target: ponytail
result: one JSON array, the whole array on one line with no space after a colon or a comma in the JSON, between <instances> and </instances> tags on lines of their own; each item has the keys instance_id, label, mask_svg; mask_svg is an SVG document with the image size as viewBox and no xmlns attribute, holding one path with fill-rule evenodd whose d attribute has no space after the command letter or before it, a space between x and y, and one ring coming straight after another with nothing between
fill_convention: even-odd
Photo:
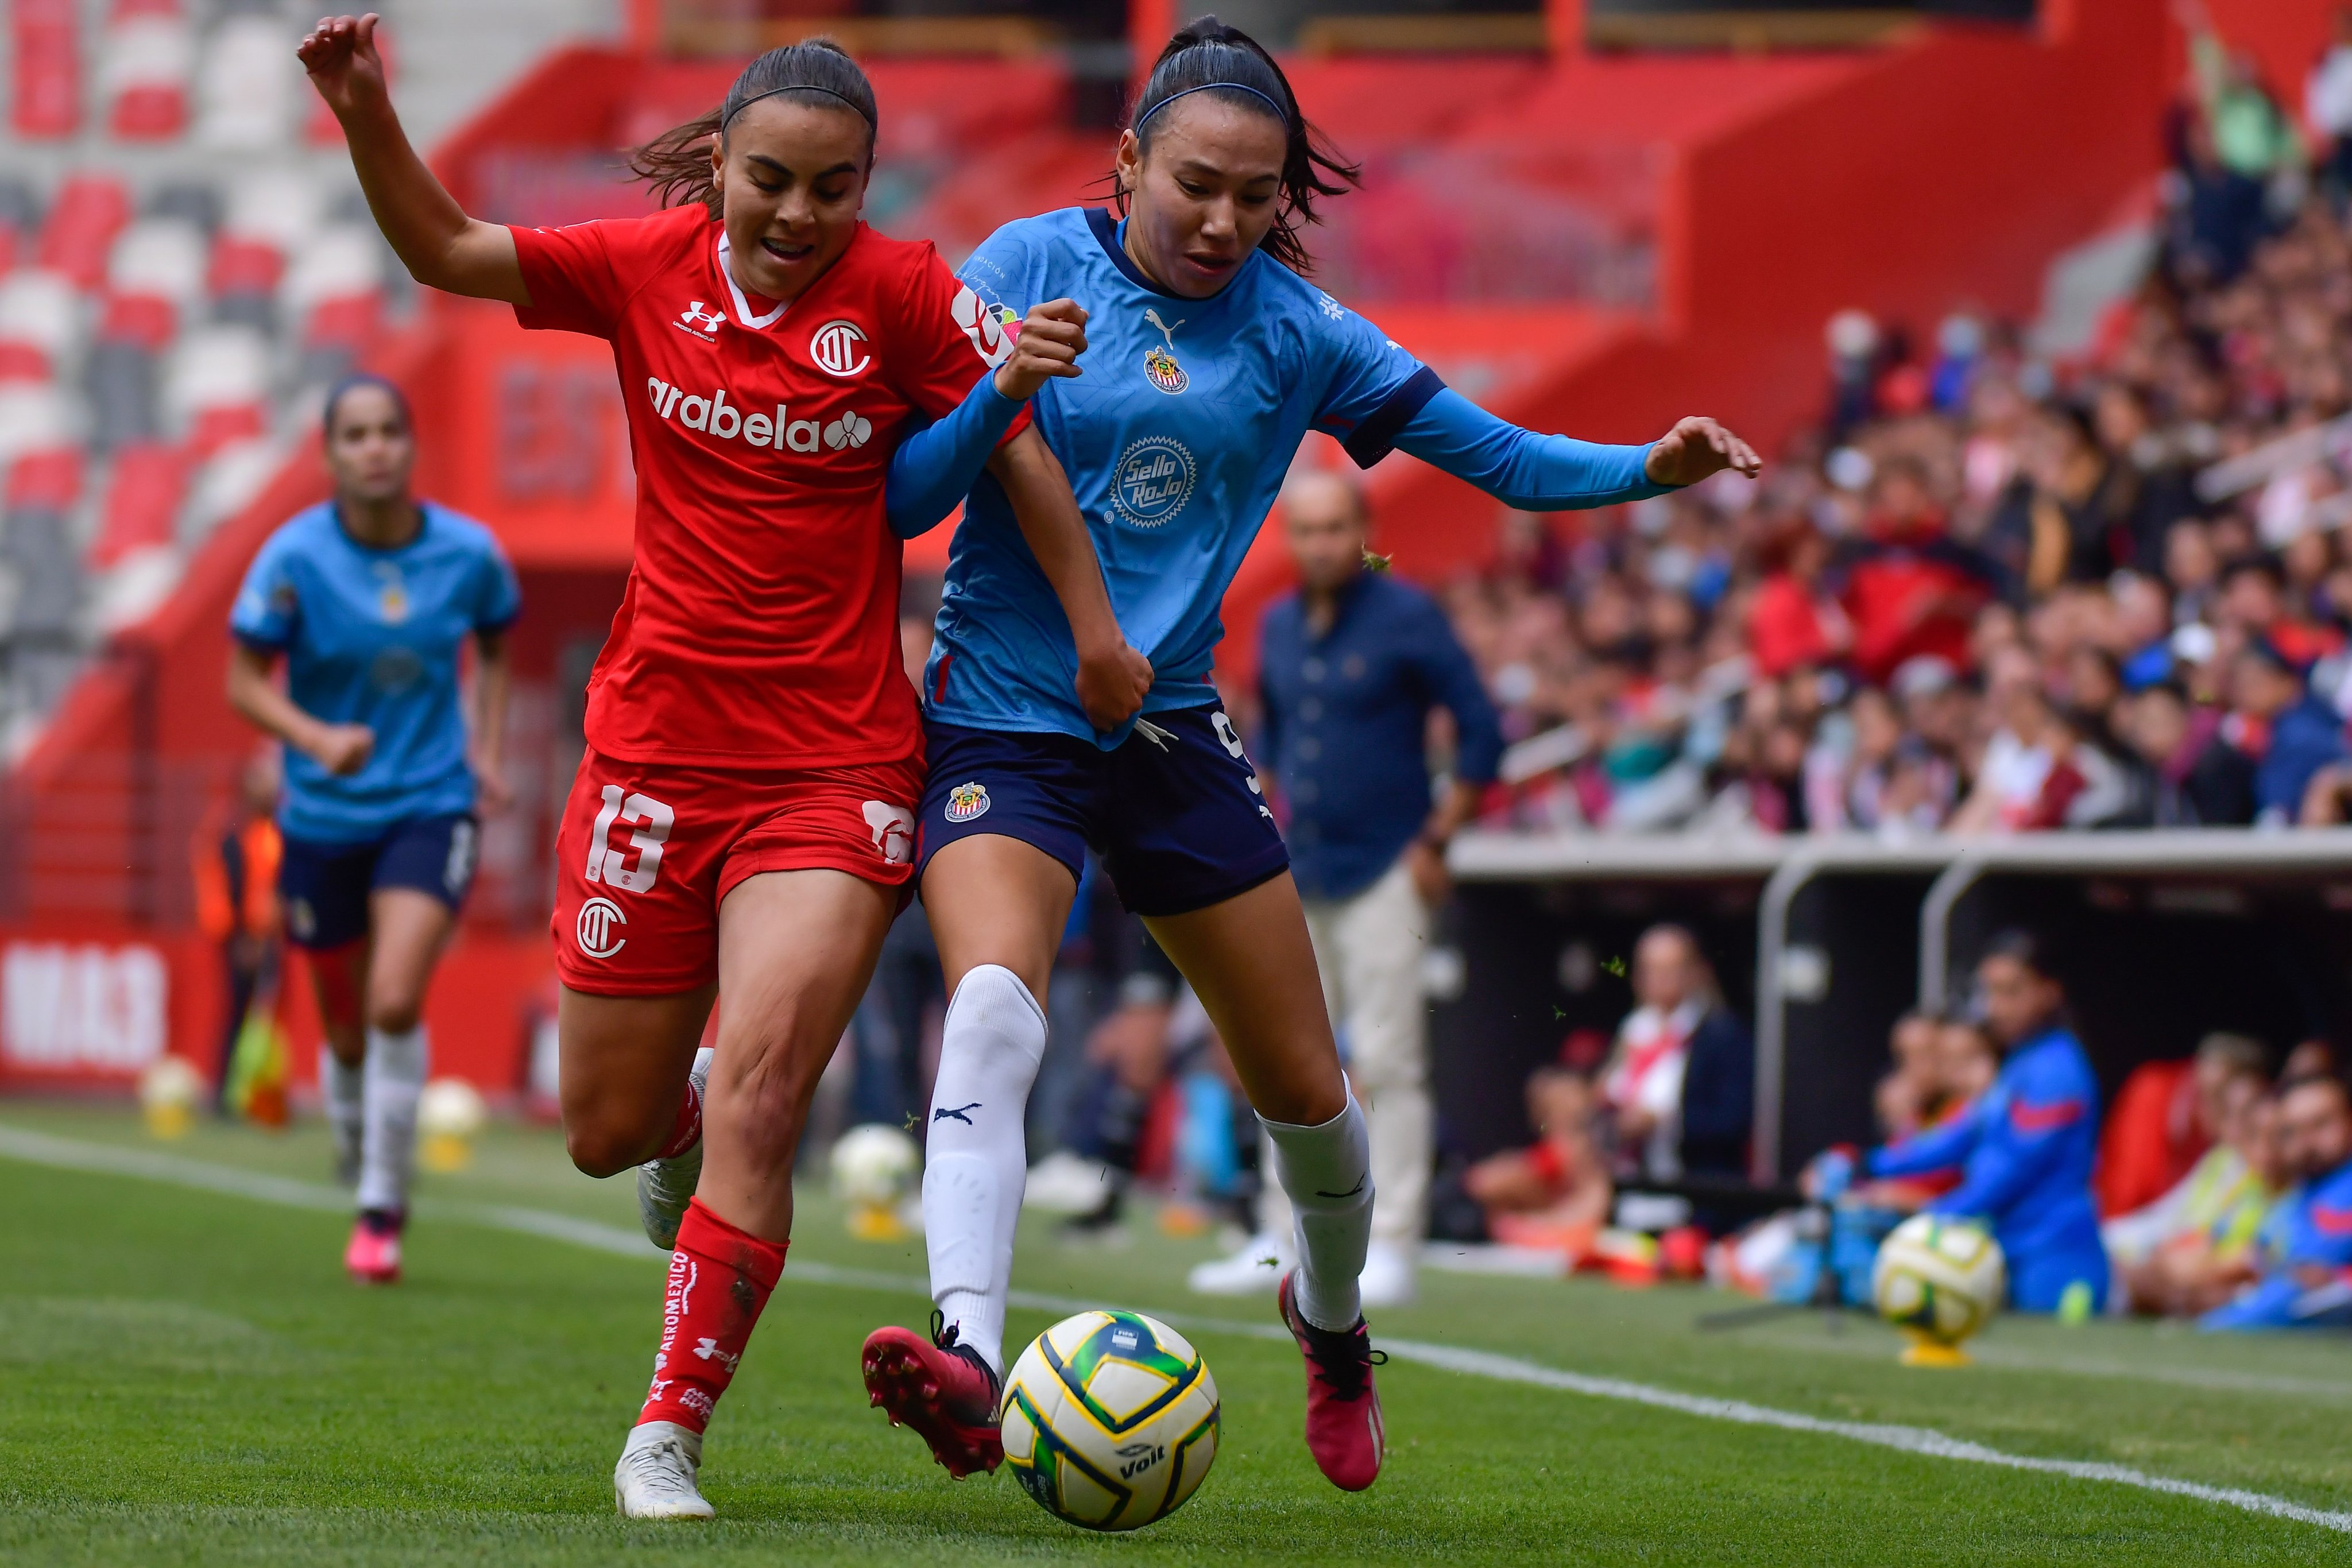
<instances>
[{"instance_id":1,"label":"ponytail","mask_svg":"<svg viewBox=\"0 0 2352 1568\"><path fill-rule=\"evenodd\" d=\"M777 95L819 107L847 107L859 114L868 126L867 149L869 162L878 121L874 90L866 74L836 42L820 37L768 51L752 61L739 76L719 108L661 134L629 152L629 169L635 177L648 182L659 205L666 207L700 201L716 218L720 213L720 198L710 161L710 147L748 103Z\"/></svg>"},{"instance_id":2,"label":"ponytail","mask_svg":"<svg viewBox=\"0 0 2352 1568\"><path fill-rule=\"evenodd\" d=\"M1128 124L1143 152L1149 149L1156 117L1177 98L1205 92L1221 101L1280 120L1286 131L1286 144L1276 215L1260 246L1295 272L1307 275L1313 263L1300 234L1305 225L1321 221L1313 208L1318 197L1336 196L1360 183L1360 167L1348 162L1304 117L1287 78L1270 54L1250 36L1205 15L1177 32L1160 54ZM1113 173L1113 199L1122 215L1128 211L1129 193Z\"/></svg>"}]
</instances>

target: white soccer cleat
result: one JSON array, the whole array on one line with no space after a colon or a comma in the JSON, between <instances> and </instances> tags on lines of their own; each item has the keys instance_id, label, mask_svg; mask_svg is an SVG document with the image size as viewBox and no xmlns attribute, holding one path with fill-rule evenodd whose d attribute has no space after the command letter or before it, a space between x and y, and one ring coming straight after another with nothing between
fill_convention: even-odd
<instances>
[{"instance_id":1,"label":"white soccer cleat","mask_svg":"<svg viewBox=\"0 0 2352 1568\"><path fill-rule=\"evenodd\" d=\"M1362 1305L1366 1310L1410 1305L1417 1297L1417 1261L1409 1252L1396 1245L1375 1240L1369 1245L1365 1263L1360 1276L1360 1291Z\"/></svg>"},{"instance_id":2,"label":"white soccer cleat","mask_svg":"<svg viewBox=\"0 0 2352 1568\"><path fill-rule=\"evenodd\" d=\"M1108 1166L1064 1149L1049 1155L1028 1170L1023 1199L1024 1208L1070 1216L1091 1214L1101 1207L1115 1185Z\"/></svg>"},{"instance_id":3,"label":"white soccer cleat","mask_svg":"<svg viewBox=\"0 0 2352 1568\"><path fill-rule=\"evenodd\" d=\"M703 1144L699 1139L692 1147L671 1158L646 1161L637 1168L636 1189L643 1228L650 1240L664 1249L673 1249L685 1209L695 1195L703 1161ZM714 1051L707 1047L698 1050L689 1074L693 1093L701 1098L705 1093Z\"/></svg>"},{"instance_id":4,"label":"white soccer cleat","mask_svg":"<svg viewBox=\"0 0 2352 1568\"><path fill-rule=\"evenodd\" d=\"M702 1436L675 1423L654 1421L633 1427L615 1469L614 1484L617 1511L625 1518L667 1520L713 1518L714 1510L698 1491L697 1482Z\"/></svg>"},{"instance_id":5,"label":"white soccer cleat","mask_svg":"<svg viewBox=\"0 0 2352 1568\"><path fill-rule=\"evenodd\" d=\"M1196 1293L1230 1296L1246 1296L1274 1291L1288 1264L1288 1247L1273 1237L1262 1234L1252 1238L1232 1255L1195 1266L1188 1274L1188 1286Z\"/></svg>"}]
</instances>

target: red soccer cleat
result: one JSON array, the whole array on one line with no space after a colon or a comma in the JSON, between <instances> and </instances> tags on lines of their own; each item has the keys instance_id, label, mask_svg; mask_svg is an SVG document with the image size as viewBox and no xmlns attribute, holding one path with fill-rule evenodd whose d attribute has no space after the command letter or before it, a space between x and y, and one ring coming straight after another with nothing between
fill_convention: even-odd
<instances>
[{"instance_id":1,"label":"red soccer cleat","mask_svg":"<svg viewBox=\"0 0 2352 1568\"><path fill-rule=\"evenodd\" d=\"M866 1341L861 1360L871 1405L885 1409L893 1426L909 1426L928 1442L937 1461L956 1479L995 1469L1002 1460L998 1377L977 1351L956 1343L955 1329L940 1330L941 1316L934 1312L932 1338L927 1340L913 1330L894 1326L876 1330Z\"/></svg>"},{"instance_id":2,"label":"red soccer cleat","mask_svg":"<svg viewBox=\"0 0 2352 1568\"><path fill-rule=\"evenodd\" d=\"M391 1284L398 1282L401 1270L401 1249L400 1228L396 1220L386 1220L372 1215L362 1215L355 1225L344 1256L344 1267L355 1281L365 1284Z\"/></svg>"},{"instance_id":3,"label":"red soccer cleat","mask_svg":"<svg viewBox=\"0 0 2352 1568\"><path fill-rule=\"evenodd\" d=\"M1337 1487L1351 1492L1368 1489L1378 1477L1384 1453L1384 1425L1371 1370L1387 1357L1371 1347L1366 1324L1360 1317L1349 1332L1327 1331L1307 1322L1296 1308L1294 1270L1281 1279L1277 1299L1283 1319L1307 1363L1307 1443L1320 1470Z\"/></svg>"}]
</instances>

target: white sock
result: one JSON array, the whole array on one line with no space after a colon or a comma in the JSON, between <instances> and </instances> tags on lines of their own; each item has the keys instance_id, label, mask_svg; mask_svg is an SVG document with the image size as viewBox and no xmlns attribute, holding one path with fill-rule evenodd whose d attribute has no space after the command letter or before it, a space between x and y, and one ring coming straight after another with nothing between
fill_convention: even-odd
<instances>
[{"instance_id":1,"label":"white sock","mask_svg":"<svg viewBox=\"0 0 2352 1568\"><path fill-rule=\"evenodd\" d=\"M362 1171L358 1192L359 1209L404 1212L415 1150L418 1103L427 1072L426 1032L420 1024L399 1035L369 1030L364 1071L364 1106Z\"/></svg>"},{"instance_id":2,"label":"white sock","mask_svg":"<svg viewBox=\"0 0 2352 1568\"><path fill-rule=\"evenodd\" d=\"M345 1065L328 1045L320 1045L319 1076L324 1108L339 1165L347 1159L356 1166L362 1144L364 1071L362 1065Z\"/></svg>"},{"instance_id":3,"label":"white sock","mask_svg":"<svg viewBox=\"0 0 2352 1568\"><path fill-rule=\"evenodd\" d=\"M1003 967L984 964L964 975L947 1011L928 1130L922 1207L934 1300L961 1343L973 1346L1001 1375L1003 1369L1003 1342L1014 1234L1025 1183L1024 1107L1045 1051L1046 1018L1023 980Z\"/></svg>"},{"instance_id":4,"label":"white sock","mask_svg":"<svg viewBox=\"0 0 2352 1568\"><path fill-rule=\"evenodd\" d=\"M1343 1112L1323 1124L1309 1126L1260 1120L1274 1146L1276 1173L1293 1209L1293 1243L1299 1260L1296 1298L1301 1314L1315 1327L1342 1332L1352 1329L1361 1314L1359 1281L1367 1254L1374 1197L1366 1121L1351 1092Z\"/></svg>"}]
</instances>

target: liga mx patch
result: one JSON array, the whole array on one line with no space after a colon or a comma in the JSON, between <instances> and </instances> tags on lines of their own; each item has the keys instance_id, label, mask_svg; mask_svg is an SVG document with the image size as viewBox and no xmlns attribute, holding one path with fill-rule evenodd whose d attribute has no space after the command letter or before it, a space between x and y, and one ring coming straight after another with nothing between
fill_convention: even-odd
<instances>
[{"instance_id":1,"label":"liga mx patch","mask_svg":"<svg viewBox=\"0 0 2352 1568\"><path fill-rule=\"evenodd\" d=\"M943 814L948 821L957 823L970 821L985 814L990 809L991 801L984 786L974 781L951 789Z\"/></svg>"}]
</instances>

